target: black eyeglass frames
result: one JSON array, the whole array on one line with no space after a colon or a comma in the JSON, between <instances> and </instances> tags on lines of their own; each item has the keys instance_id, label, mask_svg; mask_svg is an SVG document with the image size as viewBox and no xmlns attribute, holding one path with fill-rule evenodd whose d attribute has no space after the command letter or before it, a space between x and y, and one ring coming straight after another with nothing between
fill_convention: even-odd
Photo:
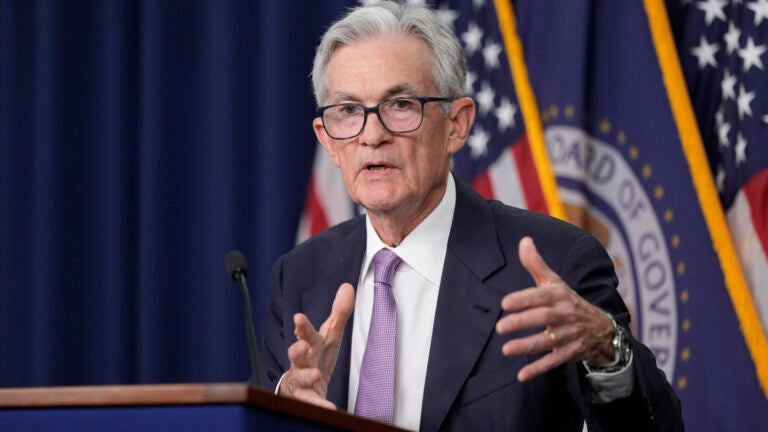
<instances>
[{"instance_id":1,"label":"black eyeglass frames","mask_svg":"<svg viewBox=\"0 0 768 432\"><path fill-rule=\"evenodd\" d=\"M361 134L364 129L369 113L375 113L385 129L392 133L406 133L414 131L420 127L423 121L424 105L430 102L451 102L455 99L438 97L399 97L385 100L372 107L367 107L359 103L343 103L324 106L317 109L317 115L321 117L324 128L327 134L332 138L340 140L353 138Z\"/></svg>"}]
</instances>

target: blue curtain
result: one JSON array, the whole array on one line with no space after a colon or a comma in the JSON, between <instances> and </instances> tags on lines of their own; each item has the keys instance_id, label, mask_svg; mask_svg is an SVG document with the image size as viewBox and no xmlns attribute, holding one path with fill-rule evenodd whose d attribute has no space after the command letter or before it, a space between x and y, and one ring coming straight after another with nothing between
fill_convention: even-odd
<instances>
[{"instance_id":1,"label":"blue curtain","mask_svg":"<svg viewBox=\"0 0 768 432\"><path fill-rule=\"evenodd\" d=\"M314 49L322 32L345 8L344 2L221 0L212 1L98 0L90 2L0 0L0 387L23 386L246 380L250 374L240 292L224 271L223 258L228 249L241 249L250 261L250 285L258 335L263 333L272 262L293 245L316 144L310 123L315 114L309 77Z\"/></svg>"}]
</instances>

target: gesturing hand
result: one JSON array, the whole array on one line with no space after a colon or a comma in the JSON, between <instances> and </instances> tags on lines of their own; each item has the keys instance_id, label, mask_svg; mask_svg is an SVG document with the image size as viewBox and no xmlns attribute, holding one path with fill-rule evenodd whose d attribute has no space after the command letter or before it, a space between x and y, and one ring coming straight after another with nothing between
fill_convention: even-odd
<instances>
[{"instance_id":1,"label":"gesturing hand","mask_svg":"<svg viewBox=\"0 0 768 432\"><path fill-rule=\"evenodd\" d=\"M499 334L507 334L524 329L541 328L546 330L530 336L510 340L502 346L502 353L507 357L546 352L541 358L527 365L518 372L519 381L525 381L568 362L577 361L586 361L593 365L609 364L614 358L612 345L613 325L608 315L585 300L569 287L555 272L550 269L539 254L531 238L526 236L519 242L519 257L522 264L534 279L536 286L508 294L502 300L502 309L510 313L499 320L496 325L496 329Z\"/></svg>"},{"instance_id":2,"label":"gesturing hand","mask_svg":"<svg viewBox=\"0 0 768 432\"><path fill-rule=\"evenodd\" d=\"M317 332L305 314L298 313L294 315L295 333L298 340L289 347L288 354L291 365L280 385L279 394L296 398L311 403L329 408L335 409L335 405L326 399L328 384L337 360L344 328L347 321L354 307L354 289L350 284L346 283L341 285L336 295L330 315Z\"/></svg>"}]
</instances>

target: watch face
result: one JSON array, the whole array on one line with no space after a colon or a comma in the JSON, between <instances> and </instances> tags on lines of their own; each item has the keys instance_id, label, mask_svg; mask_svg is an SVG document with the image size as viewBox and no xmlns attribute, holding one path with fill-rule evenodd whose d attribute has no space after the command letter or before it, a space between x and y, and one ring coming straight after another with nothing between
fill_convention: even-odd
<instances>
[{"instance_id":1,"label":"watch face","mask_svg":"<svg viewBox=\"0 0 768 432\"><path fill-rule=\"evenodd\" d=\"M619 362L620 364L625 365L629 360L630 347L629 343L628 336L624 328L619 326L618 329L619 334L618 343L619 346L617 351L620 355Z\"/></svg>"},{"instance_id":2,"label":"watch face","mask_svg":"<svg viewBox=\"0 0 768 432\"><path fill-rule=\"evenodd\" d=\"M585 361L585 364L590 372L605 373L611 373L619 371L626 367L631 356L631 346L629 342L629 337L627 332L624 328L614 321L613 322L615 332L612 341L612 346L614 350L614 361L608 365L598 366L589 366Z\"/></svg>"}]
</instances>

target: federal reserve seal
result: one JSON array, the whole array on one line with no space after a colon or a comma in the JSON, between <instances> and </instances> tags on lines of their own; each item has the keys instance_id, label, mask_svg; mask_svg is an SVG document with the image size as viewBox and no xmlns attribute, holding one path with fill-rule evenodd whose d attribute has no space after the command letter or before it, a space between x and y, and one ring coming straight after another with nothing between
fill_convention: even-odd
<instances>
[{"instance_id":1,"label":"federal reserve seal","mask_svg":"<svg viewBox=\"0 0 768 432\"><path fill-rule=\"evenodd\" d=\"M592 233L602 242L614 262L619 280L618 289L632 313L632 332L655 353L658 366L670 378L674 376L678 335L678 316L675 295L675 274L659 215L641 180L620 150L608 143L590 135L580 128L564 125L550 125L544 130L550 161L558 182L561 197L570 221Z\"/></svg>"}]
</instances>

